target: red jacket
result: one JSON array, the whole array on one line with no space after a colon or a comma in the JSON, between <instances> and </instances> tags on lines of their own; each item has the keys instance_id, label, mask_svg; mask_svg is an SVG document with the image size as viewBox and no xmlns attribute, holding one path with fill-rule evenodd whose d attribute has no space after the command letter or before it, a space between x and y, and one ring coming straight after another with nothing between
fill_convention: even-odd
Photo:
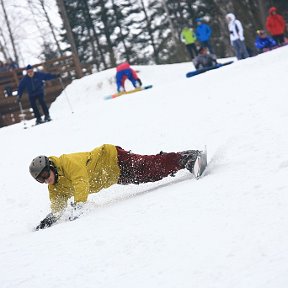
<instances>
[{"instance_id":1,"label":"red jacket","mask_svg":"<svg viewBox=\"0 0 288 288\"><path fill-rule=\"evenodd\" d=\"M130 67L130 66L128 62L123 62L125 63L119 64L116 68L116 70L117 72L131 68Z\"/></svg>"},{"instance_id":2,"label":"red jacket","mask_svg":"<svg viewBox=\"0 0 288 288\"><path fill-rule=\"evenodd\" d=\"M281 15L277 14L272 14L273 12L277 12L277 10L275 7L271 7L269 10L269 15L266 20L266 28L267 30L272 36L284 34L285 28L285 21L283 17Z\"/></svg>"},{"instance_id":3,"label":"red jacket","mask_svg":"<svg viewBox=\"0 0 288 288\"><path fill-rule=\"evenodd\" d=\"M119 64L116 68L117 73L118 75L120 71L121 74L121 71L129 69L131 72L133 79L138 80L140 80L136 72L136 71L131 68L129 63L127 62L123 62L125 63ZM124 88L125 88L124 84L126 80L129 77L125 74L123 74L122 73L121 78L122 79L116 80L118 86L120 85ZM116 76L117 79L117 74Z\"/></svg>"}]
</instances>

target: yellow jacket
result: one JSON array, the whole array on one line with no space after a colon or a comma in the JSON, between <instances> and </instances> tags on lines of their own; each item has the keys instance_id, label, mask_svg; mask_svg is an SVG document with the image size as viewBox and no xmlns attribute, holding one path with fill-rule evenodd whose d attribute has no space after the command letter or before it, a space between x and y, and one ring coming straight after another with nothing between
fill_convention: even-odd
<instances>
[{"instance_id":1,"label":"yellow jacket","mask_svg":"<svg viewBox=\"0 0 288 288\"><path fill-rule=\"evenodd\" d=\"M182 30L181 35L181 39L184 44L185 42L185 45L192 44L196 42L197 38L195 34L193 29L191 28L186 27Z\"/></svg>"},{"instance_id":2,"label":"yellow jacket","mask_svg":"<svg viewBox=\"0 0 288 288\"><path fill-rule=\"evenodd\" d=\"M90 152L84 152L69 154L64 154L59 157L51 156L49 158L57 168L58 172L58 179L57 183L48 186L52 213L60 212L62 210L66 207L68 198L74 196L74 202L87 202L88 194L97 192L104 188L108 188L112 185L117 183L120 175L120 169L118 164L117 151L115 145L105 144L96 148Z\"/></svg>"}]
</instances>

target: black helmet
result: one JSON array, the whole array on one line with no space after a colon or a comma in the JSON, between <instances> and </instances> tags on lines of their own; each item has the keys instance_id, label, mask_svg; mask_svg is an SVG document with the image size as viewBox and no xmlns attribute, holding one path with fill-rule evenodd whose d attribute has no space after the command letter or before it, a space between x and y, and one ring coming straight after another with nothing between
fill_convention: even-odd
<instances>
[{"instance_id":1,"label":"black helmet","mask_svg":"<svg viewBox=\"0 0 288 288\"><path fill-rule=\"evenodd\" d=\"M41 172L45 170L49 172L50 172L50 165L49 158L45 156L41 155L33 159L29 167L29 171L32 177L37 180L37 178L41 173Z\"/></svg>"}]
</instances>

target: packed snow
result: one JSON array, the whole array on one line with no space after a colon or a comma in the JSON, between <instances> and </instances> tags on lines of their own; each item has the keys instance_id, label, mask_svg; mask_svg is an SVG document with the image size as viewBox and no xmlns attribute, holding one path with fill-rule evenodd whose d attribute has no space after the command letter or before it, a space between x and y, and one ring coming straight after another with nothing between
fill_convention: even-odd
<instances>
[{"instance_id":1,"label":"packed snow","mask_svg":"<svg viewBox=\"0 0 288 288\"><path fill-rule=\"evenodd\" d=\"M180 288L286 288L288 284L288 181L288 125L287 98L288 46L187 79L184 74L195 69L191 63L147 66L135 66L144 85L152 84L154 88L107 101L103 97L115 93L114 68L73 81L62 93L52 105L50 111L53 121L33 128L23 129L23 122L0 129L1 146L0 163L1 179L0 192L0 254L1 288L65 288L70 287L93 288L135 287ZM122 186L116 185L90 196L83 216L75 221L69 222L62 221L51 228L34 232L33 228L50 212L47 186L36 182L29 174L28 167L33 158L42 154L49 156L90 150L105 143L115 144L139 154L155 154L161 151L180 151L190 149L202 149L206 144L208 151L208 167L203 178L197 180L186 170L156 183ZM26 125L31 126L35 121L29 121ZM231 59L221 59L225 62Z\"/></svg>"}]
</instances>

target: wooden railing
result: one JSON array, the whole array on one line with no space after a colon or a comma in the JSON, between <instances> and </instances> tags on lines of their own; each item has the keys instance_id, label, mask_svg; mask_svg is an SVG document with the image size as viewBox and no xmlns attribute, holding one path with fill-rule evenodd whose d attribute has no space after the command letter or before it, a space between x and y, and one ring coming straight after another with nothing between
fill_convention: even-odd
<instances>
[{"instance_id":1,"label":"wooden railing","mask_svg":"<svg viewBox=\"0 0 288 288\"><path fill-rule=\"evenodd\" d=\"M20 109L19 105L16 101L16 96L12 95L13 91L17 91L19 83L23 76L25 67L5 72L0 72L0 127L10 125L21 121ZM34 65L33 68L45 72L56 74L61 74L62 84L58 78L45 82L45 100L48 106L50 105L63 90L62 83L64 87L73 81L77 76L72 54L68 56L65 56ZM28 96L24 94L21 101L26 119L30 119L34 117L31 111ZM92 73L92 65L86 65L82 67L85 76Z\"/></svg>"}]
</instances>

